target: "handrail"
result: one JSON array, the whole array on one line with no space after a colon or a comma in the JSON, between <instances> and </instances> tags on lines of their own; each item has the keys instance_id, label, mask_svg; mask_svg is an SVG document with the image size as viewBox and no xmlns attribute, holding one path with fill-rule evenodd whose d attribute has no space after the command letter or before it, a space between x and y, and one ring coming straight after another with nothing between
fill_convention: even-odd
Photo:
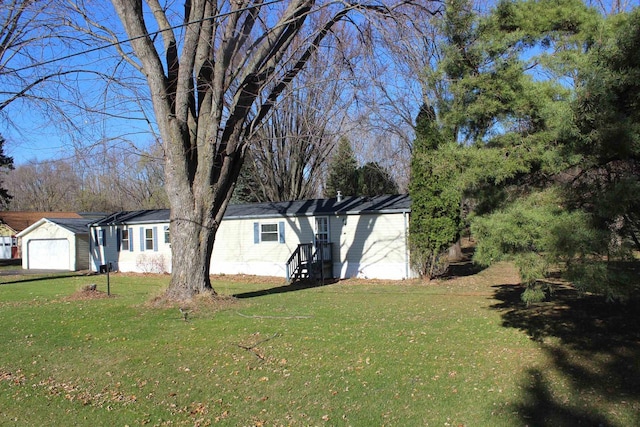
<instances>
[{"instance_id":1,"label":"handrail","mask_svg":"<svg viewBox=\"0 0 640 427\"><path fill-rule=\"evenodd\" d=\"M290 281L292 277L291 276L295 274L303 263L307 263L312 257L313 244L309 243L299 244L295 251L292 254L287 261L286 266L286 280Z\"/></svg>"},{"instance_id":2,"label":"handrail","mask_svg":"<svg viewBox=\"0 0 640 427\"><path fill-rule=\"evenodd\" d=\"M301 273L302 267L306 264L308 274L313 277L314 274L313 265L320 264L322 269L324 267L321 265L327 262L332 262L332 243L328 242L317 242L314 252L314 245L311 243L298 244L296 249L289 258L286 263L286 278L287 282L291 282L295 275Z\"/></svg>"}]
</instances>

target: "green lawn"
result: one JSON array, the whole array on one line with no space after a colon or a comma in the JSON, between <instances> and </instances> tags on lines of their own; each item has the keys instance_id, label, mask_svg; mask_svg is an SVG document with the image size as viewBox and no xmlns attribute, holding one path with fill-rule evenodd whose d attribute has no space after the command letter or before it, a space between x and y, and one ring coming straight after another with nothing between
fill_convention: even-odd
<instances>
[{"instance_id":1,"label":"green lawn","mask_svg":"<svg viewBox=\"0 0 640 427\"><path fill-rule=\"evenodd\" d=\"M193 308L186 322L176 307L157 307L149 302L167 286L169 276L111 275L111 298L87 299L73 297L85 284L98 283L98 290L106 291L106 276L46 278L0 277L0 298L0 425L123 425L342 426L463 426L584 425L623 426L640 423L640 347L635 320L617 310L592 317L568 299L526 308L518 302L513 269L503 264L474 275L432 284L341 282L320 287L290 291L272 280L228 277L216 280L214 287L223 295L239 295L238 299L224 301L218 308L203 304Z\"/></svg>"}]
</instances>

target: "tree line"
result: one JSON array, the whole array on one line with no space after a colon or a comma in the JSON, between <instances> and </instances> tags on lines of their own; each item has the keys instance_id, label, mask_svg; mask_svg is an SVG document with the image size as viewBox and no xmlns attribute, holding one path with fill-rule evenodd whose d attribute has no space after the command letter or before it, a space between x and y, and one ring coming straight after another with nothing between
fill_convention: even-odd
<instances>
[{"instance_id":1,"label":"tree line","mask_svg":"<svg viewBox=\"0 0 640 427\"><path fill-rule=\"evenodd\" d=\"M154 144L146 150L141 150L100 144L69 157L39 162L34 160L16 166L12 165L3 174L2 186L9 197L5 198L5 206L6 210L25 211L43 211L103 212L108 213L123 210L166 208L168 204L164 184L163 158L161 146Z\"/></svg>"},{"instance_id":2,"label":"tree line","mask_svg":"<svg viewBox=\"0 0 640 427\"><path fill-rule=\"evenodd\" d=\"M0 197L4 210L53 212L60 211L113 213L117 211L147 209L165 209L170 207L164 185L164 162L161 144L155 143L146 150L140 150L133 147L114 147L110 145L99 145L68 158L39 161L34 160L15 166L12 158L0 153L0 166L3 176L0 186ZM385 167L371 161L359 167L350 142L344 137L333 151L333 145L321 140L308 148L309 158L304 153L304 143L290 143L294 149L280 151L279 155L288 157L268 164L266 154L274 151L258 149L260 145L273 144L275 140L267 139L257 141L249 162L244 165L234 193L233 203L247 203L284 201L336 196L337 191L349 196L372 196L398 193L398 186ZM328 152L324 156L315 157L320 153L314 150L322 147ZM260 155L264 155L261 161L255 158Z\"/></svg>"}]
</instances>

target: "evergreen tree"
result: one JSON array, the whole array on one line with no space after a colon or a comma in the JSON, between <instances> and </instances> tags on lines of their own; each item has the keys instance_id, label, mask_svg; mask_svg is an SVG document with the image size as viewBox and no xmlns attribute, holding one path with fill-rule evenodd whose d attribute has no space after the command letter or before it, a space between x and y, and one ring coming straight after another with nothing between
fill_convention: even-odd
<instances>
[{"instance_id":1,"label":"evergreen tree","mask_svg":"<svg viewBox=\"0 0 640 427\"><path fill-rule=\"evenodd\" d=\"M442 144L434 148L433 164L459 165L459 172L452 181L463 188L475 207L472 231L477 245L474 261L486 266L499 260L514 260L527 287L523 299L533 301L544 295L540 282L549 272L549 266L576 256L586 247L585 242L596 235L589 229L584 212L569 208L559 185L565 172L576 165L577 156L562 143L577 132L572 128L571 87L559 82L574 79L596 18L579 0L501 1L485 16L478 15L467 0L447 0L443 31L445 43L443 59L431 74L432 79L440 78L447 82L447 94L437 104L441 131L451 132L453 141L461 143L455 150L452 144ZM572 223L580 230L572 230L568 223Z\"/></svg>"},{"instance_id":2,"label":"evergreen tree","mask_svg":"<svg viewBox=\"0 0 640 427\"><path fill-rule=\"evenodd\" d=\"M350 142L347 138L341 138L338 144L336 153L333 158L329 167L329 174L326 182L325 197L336 197L338 191L345 196L353 196L358 195L358 172L357 161Z\"/></svg>"},{"instance_id":3,"label":"evergreen tree","mask_svg":"<svg viewBox=\"0 0 640 427\"><path fill-rule=\"evenodd\" d=\"M5 172L14 169L13 158L5 155L4 150L4 145L5 141L4 137L0 134L0 171ZM5 189L1 178L0 181L0 208L7 209L12 197L6 189Z\"/></svg>"},{"instance_id":4,"label":"evergreen tree","mask_svg":"<svg viewBox=\"0 0 640 427\"><path fill-rule=\"evenodd\" d=\"M368 162L365 165L358 169L358 195L371 197L375 196L397 194L398 191L398 187L396 183L385 168L384 168L376 162Z\"/></svg>"},{"instance_id":5,"label":"evergreen tree","mask_svg":"<svg viewBox=\"0 0 640 427\"><path fill-rule=\"evenodd\" d=\"M572 192L572 201L593 213L596 226L605 229L616 228L616 233L633 241L636 250L640 250L640 154L640 58L638 54L640 47L640 8L630 13L610 18L608 24L613 34L593 46L589 53L588 60L582 70L583 83L574 108L579 136L572 147L580 157L580 176L576 183L576 191Z\"/></svg>"},{"instance_id":6,"label":"evergreen tree","mask_svg":"<svg viewBox=\"0 0 640 427\"><path fill-rule=\"evenodd\" d=\"M630 12L609 17L602 27L599 38L592 44L580 72L581 83L574 109L577 136L567 142L567 150L577 157L575 177L565 191L568 207L588 214L588 225L592 236L588 249L566 259L570 279L584 290L603 292L612 298L625 298L640 290L640 278L627 261L634 261L633 251L640 251L640 108L640 60L638 53L640 46L640 8Z\"/></svg>"},{"instance_id":7,"label":"evergreen tree","mask_svg":"<svg viewBox=\"0 0 640 427\"><path fill-rule=\"evenodd\" d=\"M446 145L447 141L437 123L435 111L431 106L423 106L417 118L416 129L417 137L414 143L411 165L411 177L409 191L412 203L409 231L412 264L421 275L430 279L445 272L447 268L447 248L458 239L460 228L461 191L455 182L458 171L442 158L446 150L438 151Z\"/></svg>"},{"instance_id":8,"label":"evergreen tree","mask_svg":"<svg viewBox=\"0 0 640 427\"><path fill-rule=\"evenodd\" d=\"M600 293L612 298L623 298L638 290L640 283L637 273L630 270L625 262L632 259L632 249L640 248L638 237L640 194L638 150L640 135L638 107L640 67L637 52L640 47L640 16L637 11L610 17L603 26L594 12L576 0L566 0L559 2L500 2L482 27L490 45L495 55L498 46L544 46L547 52L535 59L554 78L550 80L533 79L524 72L527 67L520 54L512 61L511 74L517 84L502 85L500 77L492 76L496 82L493 91L505 100L493 117L501 127L483 135L484 155L479 162L493 175L484 175L493 191L482 193L484 204L472 224L472 232L478 243L473 261L486 265L503 260L513 261L518 267L526 289L522 297L528 304L543 299L549 286L548 275L559 268L569 280L581 289ZM557 82L572 77L576 89L574 93ZM480 105L483 112L492 111L477 98L468 106L472 111ZM493 152L503 152L504 161L496 164ZM482 85L469 87L477 93L484 90ZM497 58L509 58L504 50ZM509 87L514 89L514 96L509 96Z\"/></svg>"}]
</instances>

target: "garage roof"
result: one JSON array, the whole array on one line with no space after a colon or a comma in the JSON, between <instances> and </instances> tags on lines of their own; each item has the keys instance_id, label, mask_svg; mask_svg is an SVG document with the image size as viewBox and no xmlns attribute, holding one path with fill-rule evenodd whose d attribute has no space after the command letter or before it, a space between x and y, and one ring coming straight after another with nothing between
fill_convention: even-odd
<instances>
[{"instance_id":1,"label":"garage roof","mask_svg":"<svg viewBox=\"0 0 640 427\"><path fill-rule=\"evenodd\" d=\"M89 232L89 226L93 221L92 219L88 219L82 218L79 219L75 218L44 218L44 219L56 224L76 234L84 234Z\"/></svg>"},{"instance_id":2,"label":"garage roof","mask_svg":"<svg viewBox=\"0 0 640 427\"><path fill-rule=\"evenodd\" d=\"M83 218L77 212L45 212L23 211L5 211L0 213L0 221L6 224L16 232L23 231L43 218Z\"/></svg>"},{"instance_id":3,"label":"garage roof","mask_svg":"<svg viewBox=\"0 0 640 427\"><path fill-rule=\"evenodd\" d=\"M94 221L90 219L80 218L43 218L16 234L16 236L21 237L29 233L40 226L44 223L47 222L55 224L68 230L75 234L89 234L89 225Z\"/></svg>"}]
</instances>

